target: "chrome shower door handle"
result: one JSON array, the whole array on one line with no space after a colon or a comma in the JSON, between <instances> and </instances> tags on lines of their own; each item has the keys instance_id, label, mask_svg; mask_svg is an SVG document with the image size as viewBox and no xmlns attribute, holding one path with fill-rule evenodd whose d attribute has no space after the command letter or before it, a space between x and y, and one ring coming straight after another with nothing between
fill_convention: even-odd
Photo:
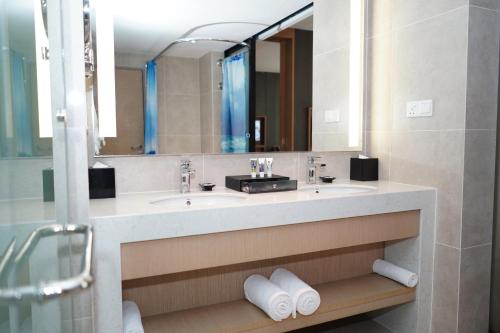
<instances>
[{"instance_id":1,"label":"chrome shower door handle","mask_svg":"<svg viewBox=\"0 0 500 333\"><path fill-rule=\"evenodd\" d=\"M55 236L68 236L78 234L83 234L85 246L82 261L81 270L78 275L64 279L52 281L42 281L35 285L23 286L0 289L0 303L12 303L29 300L30 301L42 302L78 290L87 288L91 285L93 278L91 274L92 258L93 232L91 225L69 225L49 225L38 228L32 232L15 256L11 265L17 265L28 259L33 252L41 238ZM1 266L0 275L6 274L9 265L6 264Z\"/></svg>"}]
</instances>

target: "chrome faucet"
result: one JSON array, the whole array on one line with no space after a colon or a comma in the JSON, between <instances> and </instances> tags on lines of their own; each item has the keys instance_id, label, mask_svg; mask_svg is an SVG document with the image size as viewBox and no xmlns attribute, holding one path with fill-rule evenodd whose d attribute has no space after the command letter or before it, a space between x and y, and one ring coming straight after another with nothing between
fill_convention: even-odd
<instances>
[{"instance_id":1,"label":"chrome faucet","mask_svg":"<svg viewBox=\"0 0 500 333\"><path fill-rule=\"evenodd\" d=\"M180 188L180 192L183 193L189 193L190 191L191 180L191 176L195 175L195 169L192 168L190 160L182 160L180 166L181 181Z\"/></svg>"},{"instance_id":2,"label":"chrome faucet","mask_svg":"<svg viewBox=\"0 0 500 333\"><path fill-rule=\"evenodd\" d=\"M309 184L316 184L317 182L317 167L323 168L327 165L326 164L317 162L318 159L321 159L321 156L308 156L307 161L307 174L306 183Z\"/></svg>"}]
</instances>

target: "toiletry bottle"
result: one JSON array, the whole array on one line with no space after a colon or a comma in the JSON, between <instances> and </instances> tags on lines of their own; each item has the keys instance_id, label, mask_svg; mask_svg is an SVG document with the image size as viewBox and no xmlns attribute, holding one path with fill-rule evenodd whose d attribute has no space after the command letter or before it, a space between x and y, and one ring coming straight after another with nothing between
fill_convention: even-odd
<instances>
[{"instance_id":1,"label":"toiletry bottle","mask_svg":"<svg viewBox=\"0 0 500 333\"><path fill-rule=\"evenodd\" d=\"M258 158L259 176L259 177L264 178L265 176L265 158Z\"/></svg>"},{"instance_id":2,"label":"toiletry bottle","mask_svg":"<svg viewBox=\"0 0 500 333\"><path fill-rule=\"evenodd\" d=\"M250 160L250 164L251 178L256 178L257 176L257 168L258 162L257 158L251 158Z\"/></svg>"},{"instance_id":3,"label":"toiletry bottle","mask_svg":"<svg viewBox=\"0 0 500 333\"><path fill-rule=\"evenodd\" d=\"M266 158L267 174L268 177L272 177L273 172L272 171L273 158Z\"/></svg>"}]
</instances>

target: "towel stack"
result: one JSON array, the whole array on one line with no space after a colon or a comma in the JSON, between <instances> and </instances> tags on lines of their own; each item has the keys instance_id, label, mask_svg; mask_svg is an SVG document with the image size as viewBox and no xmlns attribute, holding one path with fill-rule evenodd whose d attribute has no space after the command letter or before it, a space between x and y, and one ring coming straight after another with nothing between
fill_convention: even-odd
<instances>
[{"instance_id":1,"label":"towel stack","mask_svg":"<svg viewBox=\"0 0 500 333\"><path fill-rule=\"evenodd\" d=\"M320 304L320 294L303 281L299 279L296 275L282 268L278 268L272 273L270 280L261 275L253 275L247 278L244 284L245 298L264 311L272 319L276 321L280 321L287 318L291 315L295 318L297 312L303 315L310 315L316 311Z\"/></svg>"}]
</instances>

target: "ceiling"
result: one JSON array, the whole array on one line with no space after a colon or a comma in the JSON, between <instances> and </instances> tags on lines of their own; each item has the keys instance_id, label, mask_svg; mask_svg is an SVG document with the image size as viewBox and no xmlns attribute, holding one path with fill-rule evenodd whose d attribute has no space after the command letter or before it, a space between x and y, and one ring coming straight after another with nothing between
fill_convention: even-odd
<instances>
[{"instance_id":1,"label":"ceiling","mask_svg":"<svg viewBox=\"0 0 500 333\"><path fill-rule=\"evenodd\" d=\"M115 52L154 56L169 44L180 37L188 37L184 34L200 26L208 25L189 34L189 37L214 37L242 41L303 7L309 4L312 0L146 0L112 0L113 4L115 36ZM200 42L195 44L186 43L177 45L168 51L168 55L199 57L209 51L222 51L233 45L224 43L208 42ZM212 25L223 22L234 22ZM246 22L245 24L235 22Z\"/></svg>"}]
</instances>

